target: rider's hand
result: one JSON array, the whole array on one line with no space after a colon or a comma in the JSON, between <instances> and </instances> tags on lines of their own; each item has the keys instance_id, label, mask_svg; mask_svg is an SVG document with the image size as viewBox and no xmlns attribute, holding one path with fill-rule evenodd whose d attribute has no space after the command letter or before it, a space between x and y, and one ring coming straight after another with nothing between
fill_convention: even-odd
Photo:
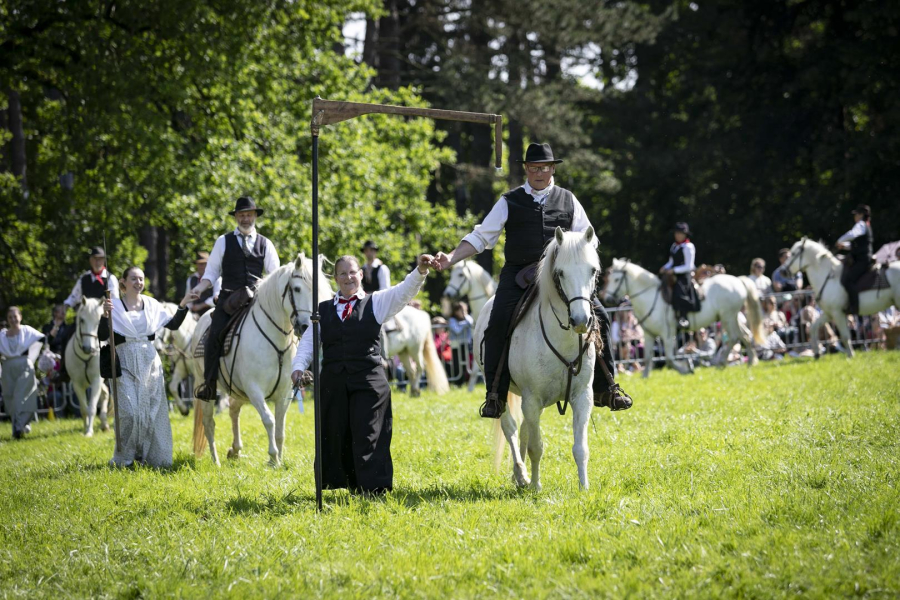
<instances>
[{"instance_id":1,"label":"rider's hand","mask_svg":"<svg viewBox=\"0 0 900 600\"><path fill-rule=\"evenodd\" d=\"M292 381L294 385L298 385L298 381L301 387L307 387L313 383L313 375L311 371L307 370L304 371L296 370L291 374Z\"/></svg>"},{"instance_id":2,"label":"rider's hand","mask_svg":"<svg viewBox=\"0 0 900 600\"><path fill-rule=\"evenodd\" d=\"M293 384L295 385L297 384L299 379L302 377L303 371L299 370L295 370L291 375L291 379Z\"/></svg>"},{"instance_id":3,"label":"rider's hand","mask_svg":"<svg viewBox=\"0 0 900 600\"><path fill-rule=\"evenodd\" d=\"M107 298L104 302L104 316L109 317L113 309L113 304L111 299Z\"/></svg>"},{"instance_id":4,"label":"rider's hand","mask_svg":"<svg viewBox=\"0 0 900 600\"><path fill-rule=\"evenodd\" d=\"M434 257L428 254L423 254L419 256L418 261L417 267L420 273L424 274L428 274L428 269L433 265Z\"/></svg>"},{"instance_id":5,"label":"rider's hand","mask_svg":"<svg viewBox=\"0 0 900 600\"><path fill-rule=\"evenodd\" d=\"M438 252L435 256L432 261L432 266L439 271L443 271L451 266L452 257L442 252Z\"/></svg>"}]
</instances>

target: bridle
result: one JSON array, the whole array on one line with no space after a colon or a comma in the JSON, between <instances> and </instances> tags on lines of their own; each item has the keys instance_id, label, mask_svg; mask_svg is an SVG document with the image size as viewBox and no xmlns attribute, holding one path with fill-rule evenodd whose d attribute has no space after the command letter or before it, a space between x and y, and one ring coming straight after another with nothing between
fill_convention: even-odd
<instances>
[{"instance_id":1,"label":"bridle","mask_svg":"<svg viewBox=\"0 0 900 600\"><path fill-rule=\"evenodd\" d=\"M85 380L89 381L88 370L91 359L99 353L92 352L84 356L79 353L79 347L83 348L83 338L85 337L98 339L98 349L99 347L99 336L95 334L85 332L83 325L83 317L77 316L76 332L71 341L73 345L73 355L83 363L85 374ZM75 338L77 338L79 343L75 343Z\"/></svg>"},{"instance_id":2,"label":"bridle","mask_svg":"<svg viewBox=\"0 0 900 600\"><path fill-rule=\"evenodd\" d=\"M791 265L793 264L795 259L799 257L798 272L803 272L803 258L805 246L808 238L803 238L801 243L801 247L798 255L793 255L790 261L784 265L779 268L788 276L793 276L790 270Z\"/></svg>"},{"instance_id":3,"label":"bridle","mask_svg":"<svg viewBox=\"0 0 900 600\"><path fill-rule=\"evenodd\" d=\"M551 303L550 308L560 328L567 331L571 329L572 318L571 315L571 303L581 300L588 303L588 314L590 315L589 324L589 329L593 328L594 320L593 316L592 303L590 297L577 296L569 299L562 287L561 280L561 271L554 269L553 274L553 279L556 290L561 300L565 303L569 319L569 326L563 325ZM597 287L600 272L599 268L594 278L594 282L590 295L592 296ZM552 258L552 262L554 266L555 264L558 252L558 248L554 253Z\"/></svg>"},{"instance_id":4,"label":"bridle","mask_svg":"<svg viewBox=\"0 0 900 600\"><path fill-rule=\"evenodd\" d=\"M455 290L452 296L448 294L451 298L460 298L467 295L470 301L478 300L487 297L487 294L482 294L478 296L472 296L471 293L473 276L470 270L468 264L463 264L461 271L464 274L463 281L468 284L468 289L464 294L462 285L458 287L448 283L447 288Z\"/></svg>"},{"instance_id":5,"label":"bridle","mask_svg":"<svg viewBox=\"0 0 900 600\"><path fill-rule=\"evenodd\" d=\"M627 272L624 268L622 269L611 269L610 273L620 273L621 277L618 284L613 292L607 295L617 302L620 298L618 293L624 283L625 287L625 294L632 299L638 297L648 291L656 288L657 292L650 309L645 316L637 320L637 325L642 325L649 317L653 312L660 294L660 286L655 284L647 287L637 293L632 295L629 290Z\"/></svg>"},{"instance_id":6,"label":"bridle","mask_svg":"<svg viewBox=\"0 0 900 600\"><path fill-rule=\"evenodd\" d=\"M301 276L292 274L286 283L281 296L283 305L285 297L289 299L292 310L290 316L290 320L296 334L300 336L301 325L297 318L300 314L305 313L311 315L313 311L304 309L302 310L297 308L293 292L291 289L291 283L293 279L305 279ZM263 310L264 313L275 326L286 335L288 334L281 329L267 313Z\"/></svg>"}]
</instances>

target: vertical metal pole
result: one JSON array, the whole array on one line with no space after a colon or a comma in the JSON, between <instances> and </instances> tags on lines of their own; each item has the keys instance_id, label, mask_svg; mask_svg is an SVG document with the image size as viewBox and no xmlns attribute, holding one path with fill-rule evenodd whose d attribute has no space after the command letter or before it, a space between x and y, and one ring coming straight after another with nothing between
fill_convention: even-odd
<instances>
[{"instance_id":1,"label":"vertical metal pole","mask_svg":"<svg viewBox=\"0 0 900 600\"><path fill-rule=\"evenodd\" d=\"M313 131L312 140L312 251L313 266L312 299L313 305L310 319L313 330L313 346L312 367L314 386L314 419L315 441L315 459L314 463L317 511L321 512L323 507L322 498L322 414L320 394L319 357L320 332L319 327L320 316L318 310L319 255L318 244L318 145L319 137L317 129Z\"/></svg>"}]
</instances>

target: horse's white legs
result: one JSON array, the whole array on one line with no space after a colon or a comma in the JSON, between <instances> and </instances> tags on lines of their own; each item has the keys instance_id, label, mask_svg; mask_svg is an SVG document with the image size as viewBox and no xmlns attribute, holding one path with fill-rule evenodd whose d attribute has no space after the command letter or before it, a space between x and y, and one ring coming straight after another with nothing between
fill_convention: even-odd
<instances>
[{"instance_id":1,"label":"horse's white legs","mask_svg":"<svg viewBox=\"0 0 900 600\"><path fill-rule=\"evenodd\" d=\"M105 383L104 384L101 379L99 397L100 411L101 431L105 432L109 431L110 427L108 423L108 408L110 396L109 390Z\"/></svg>"},{"instance_id":2,"label":"horse's white legs","mask_svg":"<svg viewBox=\"0 0 900 600\"><path fill-rule=\"evenodd\" d=\"M832 320L836 323L840 340L844 348L844 352L848 358L853 358L854 354L852 346L847 318L846 314L839 312L835 316L834 314Z\"/></svg>"},{"instance_id":3,"label":"horse's white legs","mask_svg":"<svg viewBox=\"0 0 900 600\"><path fill-rule=\"evenodd\" d=\"M757 353L754 346L751 333L748 328L741 327L739 322L734 318L734 323L735 331L737 335L736 339L739 339L748 354L748 367L754 366L759 363ZM729 338L731 338L731 328L733 324L729 323Z\"/></svg>"},{"instance_id":4,"label":"horse's white legs","mask_svg":"<svg viewBox=\"0 0 900 600\"><path fill-rule=\"evenodd\" d=\"M470 374L470 378L468 384L468 390L470 393L473 392L476 385L477 379L480 374L480 368L477 362L473 360L473 365ZM465 358L461 356L461 360L465 360Z\"/></svg>"},{"instance_id":5,"label":"horse's white legs","mask_svg":"<svg viewBox=\"0 0 900 600\"><path fill-rule=\"evenodd\" d=\"M674 335L663 338L663 342L665 355L665 360L666 364L683 375L690 373L690 369L681 366L675 359L675 344L676 338Z\"/></svg>"},{"instance_id":6,"label":"horse's white legs","mask_svg":"<svg viewBox=\"0 0 900 600\"><path fill-rule=\"evenodd\" d=\"M419 366L414 361L411 354L405 351L398 355L405 369L409 388L409 395L412 397L418 397L420 394L419 380L420 376Z\"/></svg>"},{"instance_id":7,"label":"horse's white legs","mask_svg":"<svg viewBox=\"0 0 900 600\"><path fill-rule=\"evenodd\" d=\"M644 355L645 363L643 375L644 378L649 378L652 368L655 349L655 336L646 332L645 329L644 344Z\"/></svg>"},{"instance_id":8,"label":"horse's white legs","mask_svg":"<svg viewBox=\"0 0 900 600\"><path fill-rule=\"evenodd\" d=\"M588 437L588 423L590 416L592 404L590 389L586 389L581 398L571 404L573 411L573 428L574 440L572 450L577 469L581 489L586 490L590 487L587 474L587 468L589 456Z\"/></svg>"},{"instance_id":9,"label":"horse's white legs","mask_svg":"<svg viewBox=\"0 0 900 600\"><path fill-rule=\"evenodd\" d=\"M276 402L275 421L275 440L277 448L277 459L279 463L283 460L283 452L286 424L286 416L291 402L292 396L288 396L287 398L279 397Z\"/></svg>"},{"instance_id":10,"label":"horse's white legs","mask_svg":"<svg viewBox=\"0 0 900 600\"><path fill-rule=\"evenodd\" d=\"M536 491L541 491L540 474L540 463L543 452L543 444L540 426L540 420L542 409L533 402L528 402L529 399L523 396L522 407L524 418L522 425L522 431L526 449L531 463L531 487Z\"/></svg>"},{"instance_id":11,"label":"horse's white legs","mask_svg":"<svg viewBox=\"0 0 900 600\"><path fill-rule=\"evenodd\" d=\"M275 418L273 414L266 403L263 393L258 389L251 388L247 390L250 402L257 411L266 430L269 441L269 447L268 451L270 458L269 465L273 467L279 465L278 451L275 439Z\"/></svg>"},{"instance_id":12,"label":"horse's white legs","mask_svg":"<svg viewBox=\"0 0 900 600\"><path fill-rule=\"evenodd\" d=\"M183 417L189 415L189 410L182 397L180 391L180 385L187 377L187 369L185 364L186 360L183 358L176 363L168 389L175 402L177 409Z\"/></svg>"},{"instance_id":13,"label":"horse's white legs","mask_svg":"<svg viewBox=\"0 0 900 600\"><path fill-rule=\"evenodd\" d=\"M195 410L201 410L201 413L205 437L206 437L212 461L217 467L220 463L215 442L215 412L214 403L200 400L196 400ZM230 451L228 456L231 457Z\"/></svg>"},{"instance_id":14,"label":"horse's white legs","mask_svg":"<svg viewBox=\"0 0 900 600\"><path fill-rule=\"evenodd\" d=\"M79 405L83 423L83 434L88 437L93 436L93 413L91 413L89 408L90 404L90 400L87 396L87 385L77 381L72 380L74 391L79 401Z\"/></svg>"},{"instance_id":15,"label":"horse's white legs","mask_svg":"<svg viewBox=\"0 0 900 600\"><path fill-rule=\"evenodd\" d=\"M819 358L819 332L828 319L828 314L824 311L822 311L816 320L810 326L810 331L809 336L815 358Z\"/></svg>"},{"instance_id":16,"label":"horse's white legs","mask_svg":"<svg viewBox=\"0 0 900 600\"><path fill-rule=\"evenodd\" d=\"M529 484L529 479L526 473L526 469L519 446L518 434L516 422L511 410L507 409L502 415L500 421L500 425L507 440L511 451L513 462L513 482L519 487L523 487Z\"/></svg>"},{"instance_id":17,"label":"horse's white legs","mask_svg":"<svg viewBox=\"0 0 900 600\"><path fill-rule=\"evenodd\" d=\"M239 421L240 417L240 410L244 402L236 398L232 398L229 405L229 414L231 419L233 436L233 443L227 454L228 459L236 459L240 458L241 451L243 446L241 438Z\"/></svg>"}]
</instances>

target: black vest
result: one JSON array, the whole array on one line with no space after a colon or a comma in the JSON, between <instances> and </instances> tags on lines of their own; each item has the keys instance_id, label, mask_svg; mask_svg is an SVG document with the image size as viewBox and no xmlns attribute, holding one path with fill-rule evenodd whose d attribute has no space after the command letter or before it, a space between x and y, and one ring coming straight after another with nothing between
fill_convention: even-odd
<instances>
[{"instance_id":1,"label":"black vest","mask_svg":"<svg viewBox=\"0 0 900 600\"><path fill-rule=\"evenodd\" d=\"M554 237L556 226L560 227L565 231L571 230L574 214L574 195L569 191L555 185L541 205L522 187L505 194L508 208L508 216L505 226L506 235L505 250L506 263L512 265L526 265L538 262L546 245Z\"/></svg>"},{"instance_id":2,"label":"black vest","mask_svg":"<svg viewBox=\"0 0 900 600\"><path fill-rule=\"evenodd\" d=\"M673 244L670 248L670 256L672 260L673 267L681 266L685 264L684 245L680 244ZM691 279L691 272L685 273L677 273L675 274L677 278Z\"/></svg>"},{"instance_id":3,"label":"black vest","mask_svg":"<svg viewBox=\"0 0 900 600\"><path fill-rule=\"evenodd\" d=\"M213 296L213 291L212 286L204 291L200 296L199 300L194 302L204 302ZM201 279L196 273L190 277L189 282L189 290L194 288L200 283Z\"/></svg>"},{"instance_id":4,"label":"black vest","mask_svg":"<svg viewBox=\"0 0 900 600\"><path fill-rule=\"evenodd\" d=\"M321 324L323 355L323 369L328 368L334 371L345 371L353 373L381 366L381 354L380 339L381 325L376 321L371 294L356 302L352 311L345 321L341 321L337 311L344 307L336 307L332 299L320 303Z\"/></svg>"},{"instance_id":5,"label":"black vest","mask_svg":"<svg viewBox=\"0 0 900 600\"><path fill-rule=\"evenodd\" d=\"M105 298L108 284L108 277L101 277L102 283L97 281L97 280L92 273L88 272L81 277L81 289L83 297L88 298Z\"/></svg>"},{"instance_id":6,"label":"black vest","mask_svg":"<svg viewBox=\"0 0 900 600\"><path fill-rule=\"evenodd\" d=\"M225 235L225 250L222 262L221 274L223 291L230 292L244 287L256 285L262 277L264 269L264 261L267 248L267 239L259 233L256 234L256 240L249 256L245 256L242 247L242 241L233 231Z\"/></svg>"},{"instance_id":7,"label":"black vest","mask_svg":"<svg viewBox=\"0 0 900 600\"><path fill-rule=\"evenodd\" d=\"M380 290L380 285L379 276L380 270L384 264L380 264L369 272L370 277L366 277L364 269L363 287L364 291L369 294Z\"/></svg>"},{"instance_id":8,"label":"black vest","mask_svg":"<svg viewBox=\"0 0 900 600\"><path fill-rule=\"evenodd\" d=\"M866 224L866 233L852 240L851 239L850 253L856 263L861 262L870 263L873 255L873 235L871 227Z\"/></svg>"}]
</instances>

